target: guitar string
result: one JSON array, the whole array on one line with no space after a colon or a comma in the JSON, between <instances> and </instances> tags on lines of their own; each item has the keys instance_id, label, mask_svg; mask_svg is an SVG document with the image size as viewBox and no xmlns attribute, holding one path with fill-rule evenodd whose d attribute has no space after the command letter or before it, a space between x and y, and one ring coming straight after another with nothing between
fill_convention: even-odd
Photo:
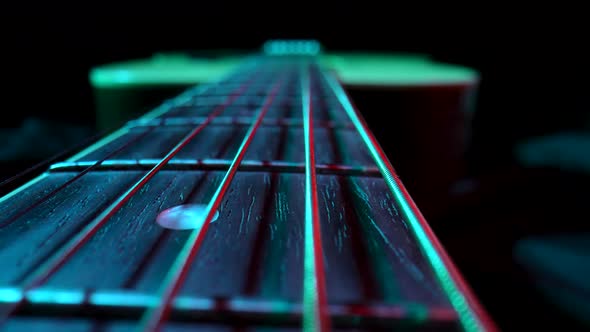
<instances>
[{"instance_id":1,"label":"guitar string","mask_svg":"<svg viewBox=\"0 0 590 332\"><path fill-rule=\"evenodd\" d=\"M50 165L59 160L61 160L67 156L72 154L77 151L79 151L84 147L94 142L99 138L104 137L108 133L123 126L129 120L125 120L121 122L86 138L81 142L77 143L61 152L57 153L38 163L0 182L0 189L36 170L42 167L46 167ZM208 89L212 86L207 86Z\"/></svg>"},{"instance_id":2,"label":"guitar string","mask_svg":"<svg viewBox=\"0 0 590 332\"><path fill-rule=\"evenodd\" d=\"M98 216L88 223L86 227L62 247L57 253L53 255L33 272L30 277L26 279L21 287L23 294L28 291L42 284L78 250L95 232L113 215L167 163L171 159L199 133L216 117L220 114L236 99L245 91L256 77L251 77L233 93L228 97L227 102L215 109L207 118L204 122L194 129L187 135L156 165ZM24 295L20 300L3 307L0 313L0 326L23 302L25 298Z\"/></svg>"},{"instance_id":3,"label":"guitar string","mask_svg":"<svg viewBox=\"0 0 590 332\"><path fill-rule=\"evenodd\" d=\"M173 234L173 230L165 229L155 242L156 243L145 256L131 277L129 277L125 284L126 288L132 287L133 284L141 277L154 255L164 246L166 242ZM193 201L201 187L207 181L207 176L202 176L193 187L186 197L185 195L184 202L189 203ZM226 155L235 140L237 132L225 138L225 142L220 150L216 152L215 158L221 158ZM223 168L224 170L228 169L231 161L229 161ZM243 167L240 167L240 171L242 171ZM243 162L242 164L239 166L243 166Z\"/></svg>"},{"instance_id":4,"label":"guitar string","mask_svg":"<svg viewBox=\"0 0 590 332\"><path fill-rule=\"evenodd\" d=\"M198 229L193 230L174 262L167 276L159 293L159 303L148 310L143 316L138 327L138 331L156 331L160 329L166 318L171 308L171 303L182 285L189 271L190 267L200 248L204 239L211 221L232 181L238 167L242 160L264 117L271 105L284 79L280 79L275 83L266 99L264 104L257 115L254 122L249 129L228 170L206 208L207 214L202 226Z\"/></svg>"},{"instance_id":5,"label":"guitar string","mask_svg":"<svg viewBox=\"0 0 590 332\"><path fill-rule=\"evenodd\" d=\"M204 94L209 90L214 88L228 80L230 80L239 73L230 73L216 82L199 85L195 87L187 89L179 95L172 99L165 101L153 110L144 114L141 118L142 121L151 120L157 122L156 127L160 126L164 123L164 119L163 115L173 110L172 108L181 101L190 96L196 96L200 94ZM114 132L84 149L68 159L67 162L75 161L93 152L125 134L125 130L130 128L125 126ZM255 59L245 59L246 67L252 66ZM135 119L127 122L128 125L134 126L133 123L139 119Z\"/></svg>"},{"instance_id":6,"label":"guitar string","mask_svg":"<svg viewBox=\"0 0 590 332\"><path fill-rule=\"evenodd\" d=\"M154 242L154 244L137 265L135 270L131 276L127 280L123 286L125 288L131 288L143 275L156 254L164 247L170 237L172 237L175 232L170 229L164 229ZM184 198L183 203L185 204L193 202L194 198L200 190L202 185L205 184L208 178L205 174L199 178L190 191ZM216 153L215 158L221 158L225 155L232 145L233 139L233 135L228 135L221 147Z\"/></svg>"},{"instance_id":7,"label":"guitar string","mask_svg":"<svg viewBox=\"0 0 590 332\"><path fill-rule=\"evenodd\" d=\"M353 218L344 218L343 221L350 231L349 236L352 253L356 268L360 275L360 284L362 301L383 300L383 298L379 298L376 274L368 248L367 243L368 236L363 229L359 213L354 205L353 191L351 187L354 174L350 174L345 175L336 175L340 186L341 198L345 215L353 216ZM355 159L345 145L341 131L336 128L328 128L327 130L336 165L337 164L353 164ZM326 107L327 117L333 120L339 118L339 113L343 111L341 108L330 107ZM370 305L363 304L356 307L375 316L379 316ZM320 80L317 76L321 75L320 70L317 66L314 69L316 74L317 86L325 90ZM367 178L367 173L363 174L357 174ZM377 171L380 178L382 175Z\"/></svg>"},{"instance_id":8,"label":"guitar string","mask_svg":"<svg viewBox=\"0 0 590 332\"><path fill-rule=\"evenodd\" d=\"M139 141L153 131L157 126L147 128L142 134L141 134L124 143L118 148L114 150L81 171L72 178L34 202L8 219L1 222L0 225L0 229L5 228L22 216L49 199L86 174L100 166L105 161L116 155ZM40 163L0 183L0 188L5 185L27 174L36 169L68 154L89 143L84 141L85 144L82 144L73 149L57 155L49 160ZM209 89L211 86L206 86L205 91ZM96 135L90 138L94 139L99 135ZM91 151L87 151L89 154Z\"/></svg>"},{"instance_id":9,"label":"guitar string","mask_svg":"<svg viewBox=\"0 0 590 332\"><path fill-rule=\"evenodd\" d=\"M313 126L313 116L309 68L302 68L301 92L305 151L305 216L304 239L304 268L303 291L303 330L308 331L330 331L330 318L327 313L325 274L323 260L323 250L317 192L317 179L315 165L315 150Z\"/></svg>"},{"instance_id":10,"label":"guitar string","mask_svg":"<svg viewBox=\"0 0 590 332\"><path fill-rule=\"evenodd\" d=\"M126 142L116 149L107 154L102 158L82 170L73 177L57 187L34 202L0 223L0 230L8 226L28 212L35 208L55 195L63 190L71 184L78 180L86 174L95 169L105 161L129 147L134 143L140 140L155 129L151 128L139 135Z\"/></svg>"},{"instance_id":11,"label":"guitar string","mask_svg":"<svg viewBox=\"0 0 590 332\"><path fill-rule=\"evenodd\" d=\"M284 159L288 136L290 127L279 126L278 143L274 160L270 162L266 161L262 163L267 164L274 165L267 169L259 169L264 172L269 172L270 179L269 187L263 202L262 209L263 215L256 229L253 243L252 253L250 256L243 289L243 293L248 296L254 295L259 290L260 282L258 275L265 251L264 250L270 237L272 216L272 206L274 203L274 196L278 185L280 173L285 172L276 166L275 161ZM294 109L293 105L288 105L283 113L278 115L278 121L291 117ZM297 74L293 75L290 71L291 80L297 83L300 79ZM242 165L247 162L243 160ZM267 120L263 120L263 124Z\"/></svg>"},{"instance_id":12,"label":"guitar string","mask_svg":"<svg viewBox=\"0 0 590 332\"><path fill-rule=\"evenodd\" d=\"M357 127L357 129L358 129L358 128Z\"/></svg>"},{"instance_id":13,"label":"guitar string","mask_svg":"<svg viewBox=\"0 0 590 332\"><path fill-rule=\"evenodd\" d=\"M460 321L466 331L497 331L495 325L476 299L458 271L448 256L437 238L398 177L392 165L369 128L365 121L355 107L340 83L333 77L322 71L322 75L355 127L382 174L383 178L401 209L413 232L425 256L429 262L453 306L457 312Z\"/></svg>"},{"instance_id":14,"label":"guitar string","mask_svg":"<svg viewBox=\"0 0 590 332\"><path fill-rule=\"evenodd\" d=\"M126 142L120 147L104 156L104 157L94 163L81 171L74 177L34 202L34 203L19 211L8 219L1 222L0 225L0 229L4 228L12 223L25 214L49 199L79 179L86 174L100 166L105 161L114 156L133 145L135 143L139 141L150 133L155 130L156 126L152 128L149 128L140 135ZM229 99L216 108L212 113L219 109L225 109L234 101ZM248 86L249 82L247 82L241 87L245 90L244 85ZM253 81L253 78L249 79Z\"/></svg>"}]
</instances>

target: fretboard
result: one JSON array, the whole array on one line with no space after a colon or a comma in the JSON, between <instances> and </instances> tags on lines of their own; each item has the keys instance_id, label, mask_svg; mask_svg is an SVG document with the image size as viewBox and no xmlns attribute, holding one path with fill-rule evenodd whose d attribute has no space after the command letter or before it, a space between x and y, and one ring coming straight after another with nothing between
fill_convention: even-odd
<instances>
[{"instance_id":1,"label":"fretboard","mask_svg":"<svg viewBox=\"0 0 590 332\"><path fill-rule=\"evenodd\" d=\"M119 331L132 329L176 331L195 330L222 331L238 329L317 330L375 330L401 327L422 330L489 330L494 329L403 186L378 143L334 75L314 62L311 56L279 56L261 55L246 59L243 65L224 79L187 90L67 160L53 164L45 173L0 199L0 260L4 266L0 278L0 316L7 331Z\"/></svg>"}]
</instances>

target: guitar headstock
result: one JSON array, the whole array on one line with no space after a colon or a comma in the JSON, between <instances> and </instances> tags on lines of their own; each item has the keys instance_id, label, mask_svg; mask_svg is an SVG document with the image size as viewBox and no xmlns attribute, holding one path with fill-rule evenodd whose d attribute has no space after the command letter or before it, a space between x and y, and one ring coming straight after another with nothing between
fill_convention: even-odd
<instances>
[{"instance_id":1,"label":"guitar headstock","mask_svg":"<svg viewBox=\"0 0 590 332\"><path fill-rule=\"evenodd\" d=\"M270 40L264 43L263 48L263 52L268 55L305 55L314 56L320 54L322 51L322 47L318 40L308 40L302 39L300 40Z\"/></svg>"}]
</instances>

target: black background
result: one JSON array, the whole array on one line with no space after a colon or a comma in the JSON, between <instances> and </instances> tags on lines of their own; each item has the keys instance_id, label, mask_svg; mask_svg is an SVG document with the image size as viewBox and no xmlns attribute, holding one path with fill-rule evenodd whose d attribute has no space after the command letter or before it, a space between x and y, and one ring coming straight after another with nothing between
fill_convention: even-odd
<instances>
[{"instance_id":1,"label":"black background","mask_svg":"<svg viewBox=\"0 0 590 332\"><path fill-rule=\"evenodd\" d=\"M586 130L590 124L588 109L588 53L585 49L587 24L575 14L575 8L567 11L550 8L543 13L531 8L516 9L512 7L437 9L426 15L427 4L418 4L417 8L407 9L392 3L381 8L358 4L352 5L341 4L319 9L315 4L275 2L264 6L240 5L217 1L213 3L198 2L189 6L171 4L125 6L106 6L96 2L86 2L83 8L30 4L21 4L15 12L3 12L0 23L2 82L0 97L2 116L1 129L18 127L26 117L37 116L65 122L91 126L94 120L93 98L88 79L88 70L96 65L133 58L147 57L158 51L183 49L256 48L269 38L317 38L330 50L409 51L431 54L437 60L470 66L478 70L482 76L469 157L475 174L484 177L488 175L505 178L504 170L513 166L512 148L514 143L526 138L566 130ZM554 327L566 322L566 318L518 281L510 255L497 260L498 271L509 271L498 276L482 274L478 265L461 258L470 248L466 237L485 236L488 225L473 233L455 228L450 232L439 222L435 228L484 304L502 327L509 329L529 326L542 314ZM532 182L510 182L498 191L492 202L479 202L471 209L449 217L483 221L495 218L517 219L506 214L526 214L526 209L535 207L501 209L486 215L477 208L486 204L505 204L511 197L517 201L536 191L553 190L558 186L566 196L587 195L587 176L579 174L563 176L552 173L543 187L538 184L548 176L534 177ZM530 225L524 231L497 245L508 252L517 237L538 232ZM574 208L568 216L571 228L579 229L579 211ZM514 226L509 223L490 227L495 233ZM545 233L563 230L558 225L545 226ZM553 201L557 210L569 201ZM579 184L574 188L566 184L572 181ZM490 257L482 255L482 262Z\"/></svg>"},{"instance_id":2,"label":"black background","mask_svg":"<svg viewBox=\"0 0 590 332\"><path fill-rule=\"evenodd\" d=\"M39 115L70 122L88 123L94 120L92 92L88 80L88 69L95 65L132 58L146 57L163 50L229 48L256 48L269 38L317 38L329 49L423 52L443 61L467 65L481 71L482 83L478 98L478 110L475 120L474 143L478 144L476 155L485 167L493 167L508 157L509 144L525 137L588 125L585 79L590 75L586 61L588 53L584 46L584 22L570 13L562 13L552 8L542 15L526 8L516 11L512 8L482 8L474 11L464 8L434 10L429 15L421 5L415 9L342 5L331 8L319 8L276 3L272 5L252 7L217 1L211 4L200 3L189 6L162 5L156 6L100 6L96 3L81 11L64 5L60 7L32 5L28 8L19 8L16 14L4 13L0 25L4 87L2 95L5 111L2 127L17 126L25 116Z\"/></svg>"}]
</instances>

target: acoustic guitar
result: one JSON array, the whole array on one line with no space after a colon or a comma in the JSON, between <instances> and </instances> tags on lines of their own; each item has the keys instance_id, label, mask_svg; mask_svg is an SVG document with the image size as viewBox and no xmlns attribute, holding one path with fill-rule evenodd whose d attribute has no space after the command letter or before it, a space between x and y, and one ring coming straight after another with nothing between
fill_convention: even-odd
<instances>
[{"instance_id":1,"label":"acoustic guitar","mask_svg":"<svg viewBox=\"0 0 590 332\"><path fill-rule=\"evenodd\" d=\"M241 64L222 78L190 88L63 161L52 163L43 173L0 198L0 321L5 331L230 331L239 330L318 331L443 330L492 331L496 328L433 233L337 75L322 60L318 44L312 41L268 42L264 51L241 59Z\"/></svg>"}]
</instances>

